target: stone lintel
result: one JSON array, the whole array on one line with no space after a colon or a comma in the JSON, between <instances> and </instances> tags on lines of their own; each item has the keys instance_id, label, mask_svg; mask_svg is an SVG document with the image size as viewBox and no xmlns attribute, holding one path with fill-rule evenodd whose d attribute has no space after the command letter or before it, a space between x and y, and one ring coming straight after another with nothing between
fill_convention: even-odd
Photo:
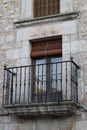
<instances>
[{"instance_id":1,"label":"stone lintel","mask_svg":"<svg viewBox=\"0 0 87 130\"><path fill-rule=\"evenodd\" d=\"M26 19L20 20L16 22L14 22L14 23L17 28L30 26L35 25L42 23L53 22L58 22L56 21L60 22L64 21L73 20L77 18L79 18L80 14L80 12L69 12L71 13L66 13L53 15L42 17L30 19Z\"/></svg>"}]
</instances>

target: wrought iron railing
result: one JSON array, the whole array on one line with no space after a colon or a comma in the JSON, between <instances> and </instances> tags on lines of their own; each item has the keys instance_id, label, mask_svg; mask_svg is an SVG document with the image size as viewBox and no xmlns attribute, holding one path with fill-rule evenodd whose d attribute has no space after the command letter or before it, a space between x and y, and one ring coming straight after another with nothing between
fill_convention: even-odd
<instances>
[{"instance_id":1,"label":"wrought iron railing","mask_svg":"<svg viewBox=\"0 0 87 130\"><path fill-rule=\"evenodd\" d=\"M76 63L71 60L69 61L65 61L52 63L44 64L32 65L7 68L8 67L4 67L4 74L3 93L3 103L4 107L6 104L7 106L12 105L24 105L34 103L43 103L54 102L58 102L71 101L78 102L78 68L79 68L76 64Z\"/></svg>"}]
</instances>

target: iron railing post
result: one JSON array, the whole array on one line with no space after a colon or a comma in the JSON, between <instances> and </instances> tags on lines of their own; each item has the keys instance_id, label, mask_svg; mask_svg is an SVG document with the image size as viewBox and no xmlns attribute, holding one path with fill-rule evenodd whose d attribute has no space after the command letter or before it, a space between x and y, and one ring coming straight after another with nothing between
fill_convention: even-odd
<instances>
[{"instance_id":1,"label":"iron railing post","mask_svg":"<svg viewBox=\"0 0 87 130\"><path fill-rule=\"evenodd\" d=\"M10 102L12 105L13 101L13 75L12 73L11 85L11 89L10 94L11 92L10 98Z\"/></svg>"},{"instance_id":2,"label":"iron railing post","mask_svg":"<svg viewBox=\"0 0 87 130\"><path fill-rule=\"evenodd\" d=\"M4 67L4 74L3 85L3 89L2 102L2 106L4 106L5 100L5 94L4 96L5 92L4 94L5 88L5 74L6 64Z\"/></svg>"},{"instance_id":3,"label":"iron railing post","mask_svg":"<svg viewBox=\"0 0 87 130\"><path fill-rule=\"evenodd\" d=\"M71 73L70 71L71 75L71 100L73 100L73 96L72 91L73 87L72 89L72 67L73 57L70 58L71 64Z\"/></svg>"}]
</instances>

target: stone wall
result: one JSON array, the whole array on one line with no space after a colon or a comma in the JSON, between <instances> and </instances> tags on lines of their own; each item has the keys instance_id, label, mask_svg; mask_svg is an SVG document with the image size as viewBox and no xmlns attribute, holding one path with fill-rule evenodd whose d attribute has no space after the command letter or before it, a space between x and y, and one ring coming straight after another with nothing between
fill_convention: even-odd
<instances>
[{"instance_id":1,"label":"stone wall","mask_svg":"<svg viewBox=\"0 0 87 130\"><path fill-rule=\"evenodd\" d=\"M63 118L55 117L48 117L42 118L44 117L32 118L22 118L9 115L8 115L6 111L6 115L3 115L2 100L3 77L3 71L4 65L10 66L31 64L31 60L29 56L31 48L31 45L30 40L34 39L36 38L53 36L62 35L63 39L63 59L65 60L70 59L71 56L73 56L75 62L80 66L79 75L79 98L81 105L83 105L86 110L87 108L87 26L86 28L87 20L87 1L85 0L61 0L60 5L61 9L60 12L63 13L67 13L71 12L80 11L79 13L79 17L73 20L64 21L60 22L56 21L56 22L51 21L49 24L49 21L48 21L44 23L30 25L25 27L16 28L14 22L21 20L33 18L32 8L32 0L0 0L0 109L0 130L38 130L86 130L87 128L87 114L86 112L82 112L78 110L74 116L67 118L61 117ZM29 5L28 7L28 3L30 3Z\"/></svg>"},{"instance_id":2,"label":"stone wall","mask_svg":"<svg viewBox=\"0 0 87 130\"><path fill-rule=\"evenodd\" d=\"M17 46L16 41L16 29L14 25L14 21L18 20L20 17L20 1L18 0L0 0L0 105L2 102L2 96L3 80L3 69L4 65L8 65L6 66L10 65L10 66L15 64L16 60L14 59L15 60L11 60L7 59L7 54L8 50L12 49L13 47L14 49L19 47ZM11 55L13 55L12 53Z\"/></svg>"}]
</instances>

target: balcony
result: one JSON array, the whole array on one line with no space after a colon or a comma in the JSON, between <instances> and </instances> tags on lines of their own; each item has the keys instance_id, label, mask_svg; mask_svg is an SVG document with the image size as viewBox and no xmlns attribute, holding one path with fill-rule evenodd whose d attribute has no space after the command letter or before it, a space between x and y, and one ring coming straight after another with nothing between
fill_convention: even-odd
<instances>
[{"instance_id":1,"label":"balcony","mask_svg":"<svg viewBox=\"0 0 87 130\"><path fill-rule=\"evenodd\" d=\"M78 70L79 68L73 60L69 60L71 61L66 61L58 62L43 64L34 65L30 65L15 67L9 67L11 68L4 67L4 74L3 93L3 106L6 110L7 108L11 114L21 116L28 116L26 115L32 116L45 115L64 116L72 115L76 110L78 106Z\"/></svg>"}]
</instances>

